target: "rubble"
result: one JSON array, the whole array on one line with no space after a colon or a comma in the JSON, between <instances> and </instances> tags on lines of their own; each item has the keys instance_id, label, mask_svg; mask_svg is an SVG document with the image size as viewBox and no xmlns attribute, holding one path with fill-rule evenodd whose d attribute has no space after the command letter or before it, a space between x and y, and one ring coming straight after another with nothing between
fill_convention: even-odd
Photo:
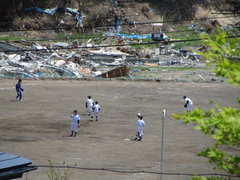
<instances>
[{"instance_id":1,"label":"rubble","mask_svg":"<svg viewBox=\"0 0 240 180\"><path fill-rule=\"evenodd\" d=\"M74 54L66 54L63 52L57 53L59 52L54 52L51 54L41 53L27 52L17 54L9 54L1 53L0 60L0 76L10 76L31 78L46 77L60 77L62 76L80 78L84 76L79 72L80 65L69 60L70 59L74 58ZM34 44L32 48L43 49L48 49L43 46L38 44Z\"/></svg>"},{"instance_id":2,"label":"rubble","mask_svg":"<svg viewBox=\"0 0 240 180\"><path fill-rule=\"evenodd\" d=\"M72 46L70 44L63 42L59 42L54 44L53 45L54 48L60 47L65 48Z\"/></svg>"},{"instance_id":3,"label":"rubble","mask_svg":"<svg viewBox=\"0 0 240 180\"><path fill-rule=\"evenodd\" d=\"M129 75L129 68L128 70L127 66L121 66L123 67L119 67L115 69L109 71L99 75L99 77L108 78L113 78L127 76Z\"/></svg>"},{"instance_id":4,"label":"rubble","mask_svg":"<svg viewBox=\"0 0 240 180\"><path fill-rule=\"evenodd\" d=\"M119 59L115 59L114 62L110 63L102 62L101 64L109 66L121 66L125 64L124 60L121 58L117 58Z\"/></svg>"},{"instance_id":5,"label":"rubble","mask_svg":"<svg viewBox=\"0 0 240 180\"><path fill-rule=\"evenodd\" d=\"M178 50L179 49L168 49L164 55L161 54L160 48L150 49L136 49L127 46L123 47L115 47L89 48L85 50L76 48L72 48L71 42L62 42L34 43L31 43L25 42L3 43L5 42L0 43L0 47L2 51L0 54L0 77L41 78L55 78L59 77L74 78L98 77L107 78L112 78L130 75L127 66L137 66L149 67L168 66L194 66L194 63L199 61L199 57L193 52L191 52L189 47ZM137 73L142 71L136 70L133 71ZM13 54L8 50L14 50ZM86 43L90 43L91 39ZM80 47L82 46L76 45Z\"/></svg>"},{"instance_id":6,"label":"rubble","mask_svg":"<svg viewBox=\"0 0 240 180\"><path fill-rule=\"evenodd\" d=\"M76 21L77 25L81 25L82 23L82 21L83 17L81 13L74 9L67 7L62 7L49 9L45 9L45 10L38 7L33 7L29 8L26 8L25 11L34 11L39 13L43 13L49 15L53 15L57 12L60 11L58 12L65 11L66 13L66 15L70 14L75 17L72 18ZM64 21L60 21L61 24L64 24Z\"/></svg>"},{"instance_id":7,"label":"rubble","mask_svg":"<svg viewBox=\"0 0 240 180\"><path fill-rule=\"evenodd\" d=\"M208 81L204 78L199 74L196 75L202 80L204 81Z\"/></svg>"}]
</instances>

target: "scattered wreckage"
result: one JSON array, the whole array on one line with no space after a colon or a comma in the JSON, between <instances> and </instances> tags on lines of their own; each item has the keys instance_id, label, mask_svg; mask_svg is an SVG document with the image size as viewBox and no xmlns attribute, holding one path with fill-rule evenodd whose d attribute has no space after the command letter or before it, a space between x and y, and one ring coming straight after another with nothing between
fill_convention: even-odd
<instances>
[{"instance_id":1,"label":"scattered wreckage","mask_svg":"<svg viewBox=\"0 0 240 180\"><path fill-rule=\"evenodd\" d=\"M126 76L129 76L129 70L127 66L136 65L147 66L152 63L156 66L189 65L187 59L199 60L198 56L190 51L188 48L178 50L170 49L166 52L169 53L164 55L159 51L151 50L137 51L133 53L134 50L129 47L124 47L94 48L94 47L84 50L80 48L72 48L72 44L64 42L49 42L46 44L29 43L25 42L18 42L10 43L0 42L0 77L10 77L33 78L86 78L90 77L103 78L114 78ZM140 55L145 53L149 53L146 55ZM104 69L100 67L107 67Z\"/></svg>"},{"instance_id":2,"label":"scattered wreckage","mask_svg":"<svg viewBox=\"0 0 240 180\"><path fill-rule=\"evenodd\" d=\"M123 67L119 67L104 73L100 74L98 77L107 78L115 78L119 77L128 76L129 74L129 70L127 66L121 66Z\"/></svg>"},{"instance_id":3,"label":"scattered wreckage","mask_svg":"<svg viewBox=\"0 0 240 180\"><path fill-rule=\"evenodd\" d=\"M67 77L72 78L95 77L99 77L99 75L104 78L105 77L104 73L108 73L109 69L103 72L94 71L91 69L100 65L95 62L87 59L76 51L69 51L64 49L60 50L49 51L45 46L38 44L31 45L32 49L38 50L36 51L21 51L22 49L13 45L5 45L4 43L0 43L2 48L6 53L0 53L0 77L10 77L33 78L46 78ZM121 66L125 64L123 58L116 58L115 62L102 62L101 64L104 66ZM69 47L69 43L62 43L58 43L52 44L52 47ZM121 76L127 76L126 71L121 69ZM108 56L115 57L120 57L119 55L108 53ZM89 51L88 55L93 55L93 52ZM110 70L109 74L116 72L111 70ZM120 77L117 72L115 77ZM9 54L8 52L14 52L14 54ZM107 76L109 78L114 76L111 75ZM101 76L102 72L104 74ZM16 50L20 50L19 52ZM42 50L44 51L37 51ZM115 71L118 72L118 70Z\"/></svg>"}]
</instances>

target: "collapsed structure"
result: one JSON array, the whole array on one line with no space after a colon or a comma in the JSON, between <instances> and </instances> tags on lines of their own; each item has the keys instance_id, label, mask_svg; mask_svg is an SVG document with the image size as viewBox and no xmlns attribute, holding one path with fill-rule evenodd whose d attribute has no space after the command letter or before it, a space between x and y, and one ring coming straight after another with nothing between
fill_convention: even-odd
<instances>
[{"instance_id":1,"label":"collapsed structure","mask_svg":"<svg viewBox=\"0 0 240 180\"><path fill-rule=\"evenodd\" d=\"M128 77L129 73L127 66L131 66L135 64L140 65L145 65L153 63L157 65L165 65L167 66L177 64L182 65L187 63L186 59L198 60L197 54L189 54L188 50L180 50L168 49L166 56L161 55L160 50L155 48L154 50L142 51L137 50L130 47L101 47L99 48L90 44L75 45L75 40L73 43L59 42L50 42L43 44L31 43L24 41L19 42L14 42L8 43L4 42L0 42L0 76L5 77L37 78L55 78L59 77L70 78L87 78L92 77L113 78L125 76Z\"/></svg>"}]
</instances>

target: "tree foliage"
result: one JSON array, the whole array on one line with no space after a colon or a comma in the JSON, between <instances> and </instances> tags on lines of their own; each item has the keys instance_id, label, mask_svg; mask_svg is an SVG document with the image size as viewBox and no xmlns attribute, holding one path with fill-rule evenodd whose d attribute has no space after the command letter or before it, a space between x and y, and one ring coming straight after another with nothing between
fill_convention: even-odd
<instances>
[{"instance_id":1,"label":"tree foliage","mask_svg":"<svg viewBox=\"0 0 240 180\"><path fill-rule=\"evenodd\" d=\"M214 165L214 169L221 169L231 174L236 174L240 175L240 158L239 153L240 149L239 144L240 146L240 110L235 109L231 107L219 107L217 104L216 107L209 110L205 112L197 108L192 111L193 112L188 113L186 112L182 114L175 114L172 116L176 119L182 119L185 124L192 122L196 124L195 129L200 131L214 139L215 143L210 147L205 148L202 152L198 153L198 155L208 158L209 162ZM230 154L228 151L229 149L226 150L225 147L230 147L231 150L235 149L237 152L232 151Z\"/></svg>"},{"instance_id":2,"label":"tree foliage","mask_svg":"<svg viewBox=\"0 0 240 180\"><path fill-rule=\"evenodd\" d=\"M240 38L231 38L227 39L226 37L227 35L225 31L222 31L218 29L216 30L216 34L210 36L206 34L203 34L202 37L204 39L204 43L209 49L205 52L198 52L198 54L205 58L204 59L209 61L208 65L210 66L214 66L214 68L213 72L215 72L217 76L221 76L227 79L231 83L236 85L240 85Z\"/></svg>"},{"instance_id":3,"label":"tree foliage","mask_svg":"<svg viewBox=\"0 0 240 180\"><path fill-rule=\"evenodd\" d=\"M212 164L214 169L225 171L227 173L239 176L240 178L240 110L232 107L220 107L219 105L215 105L215 107L208 110L209 111L204 111L198 108L189 113L185 112L181 114L175 114L171 115L178 120L183 120L183 123L187 124L191 122L195 124L195 129L200 131L209 136L215 141L212 146L204 148L198 155L208 158L209 163ZM227 39L225 32L218 29L215 34L210 36L206 35L203 35L205 45L209 48L206 52L201 52L199 53L204 59L209 61L208 65L213 67L213 71L218 75L228 79L228 82L237 86L240 86L240 45L239 38L235 38ZM225 178L211 177L195 177L191 180L222 180ZM240 106L240 96L237 101Z\"/></svg>"}]
</instances>

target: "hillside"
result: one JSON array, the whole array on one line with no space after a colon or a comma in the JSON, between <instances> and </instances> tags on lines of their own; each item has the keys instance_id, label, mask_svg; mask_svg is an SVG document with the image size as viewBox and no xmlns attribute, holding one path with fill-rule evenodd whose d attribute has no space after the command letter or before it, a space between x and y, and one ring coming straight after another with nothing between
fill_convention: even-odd
<instances>
[{"instance_id":1,"label":"hillside","mask_svg":"<svg viewBox=\"0 0 240 180\"><path fill-rule=\"evenodd\" d=\"M0 2L1 12L0 10L1 29L22 30L34 30L39 29L68 27L72 32L78 30L70 28L77 27L77 22L80 22L78 27L84 26L89 28L87 29L82 29L81 32L85 32L97 26L96 31L109 30L116 27L111 26L119 22L122 24L128 24L121 27L121 31L126 32L146 33L152 31L152 27L148 24L136 27L134 23L167 21L176 21L170 24L171 25L187 23L189 24L193 22L184 22L183 20L189 20L199 18L209 18L221 16L232 16L232 13L237 13L240 6L240 0L216 0L212 1L206 0L180 0L176 2L172 0L124 0L127 2L105 0L101 1L91 0L70 0L66 1L60 0L59 1L53 0L21 1L20 3L16 0L12 0L8 1ZM234 25L240 22L237 16L232 18L219 18L218 21L221 25L225 26L229 24ZM59 8L59 10L53 15L37 12L34 9L30 10L25 10L32 7L38 7L43 10L46 9ZM81 15L80 20L75 17L76 14L62 10L61 7L67 7L73 9ZM171 26L164 24L163 30L168 30Z\"/></svg>"}]
</instances>

